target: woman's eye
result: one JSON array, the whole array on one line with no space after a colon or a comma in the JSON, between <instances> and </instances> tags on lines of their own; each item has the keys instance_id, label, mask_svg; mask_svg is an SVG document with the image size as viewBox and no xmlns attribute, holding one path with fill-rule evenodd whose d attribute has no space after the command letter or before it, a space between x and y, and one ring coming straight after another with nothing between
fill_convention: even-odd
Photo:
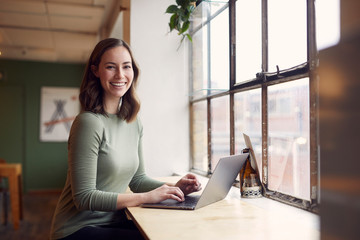
<instances>
[{"instance_id":1,"label":"woman's eye","mask_svg":"<svg viewBox=\"0 0 360 240\"><path fill-rule=\"evenodd\" d=\"M106 69L115 69L115 67L113 66L107 66Z\"/></svg>"},{"instance_id":2,"label":"woman's eye","mask_svg":"<svg viewBox=\"0 0 360 240\"><path fill-rule=\"evenodd\" d=\"M131 69L133 67L130 65L125 65L124 68L127 69Z\"/></svg>"}]
</instances>

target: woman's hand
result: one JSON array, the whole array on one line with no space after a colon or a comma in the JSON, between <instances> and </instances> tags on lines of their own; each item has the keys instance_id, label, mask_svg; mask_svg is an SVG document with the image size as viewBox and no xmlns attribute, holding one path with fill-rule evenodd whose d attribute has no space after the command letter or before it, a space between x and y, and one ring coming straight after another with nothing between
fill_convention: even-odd
<instances>
[{"instance_id":1,"label":"woman's hand","mask_svg":"<svg viewBox=\"0 0 360 240\"><path fill-rule=\"evenodd\" d=\"M163 201L167 199L173 199L180 202L184 201L184 196L197 191L201 190L201 185L194 174L188 174L183 177L175 184L165 184L160 187L148 192L143 193L125 194L118 194L117 203L117 209L121 209L127 207L137 206L143 203L157 203Z\"/></svg>"},{"instance_id":2,"label":"woman's hand","mask_svg":"<svg viewBox=\"0 0 360 240\"><path fill-rule=\"evenodd\" d=\"M187 174L178 181L175 185L177 187L179 187L184 194L185 195L187 195L193 192L196 192L201 190L201 184L198 180L194 174Z\"/></svg>"},{"instance_id":3,"label":"woman's hand","mask_svg":"<svg viewBox=\"0 0 360 240\"><path fill-rule=\"evenodd\" d=\"M145 202L148 203L157 203L163 201L167 199L172 199L176 200L180 202L184 201L184 194L180 188L175 186L170 186L165 184L160 187L146 193L146 198Z\"/></svg>"}]
</instances>

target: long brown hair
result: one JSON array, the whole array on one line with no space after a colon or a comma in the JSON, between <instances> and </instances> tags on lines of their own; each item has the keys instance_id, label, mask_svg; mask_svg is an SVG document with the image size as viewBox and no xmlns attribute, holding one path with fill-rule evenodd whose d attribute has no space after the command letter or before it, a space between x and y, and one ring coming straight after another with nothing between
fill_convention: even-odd
<instances>
[{"instance_id":1,"label":"long brown hair","mask_svg":"<svg viewBox=\"0 0 360 240\"><path fill-rule=\"evenodd\" d=\"M136 119L137 114L140 109L140 102L137 96L136 92L136 88L140 71L129 45L124 41L119 39L113 38L108 38L99 42L95 47L90 57L86 66L85 73L81 84L79 98L81 105L82 111L89 111L102 114L107 115L104 108L103 99L103 89L100 82L100 79L95 76L91 69L91 65L98 67L102 57L105 52L110 49L115 47L124 46L128 50L131 57L132 62L132 66L134 73L134 78L132 84L129 89L122 98L122 104L120 109L117 114L118 117L130 122Z\"/></svg>"}]
</instances>

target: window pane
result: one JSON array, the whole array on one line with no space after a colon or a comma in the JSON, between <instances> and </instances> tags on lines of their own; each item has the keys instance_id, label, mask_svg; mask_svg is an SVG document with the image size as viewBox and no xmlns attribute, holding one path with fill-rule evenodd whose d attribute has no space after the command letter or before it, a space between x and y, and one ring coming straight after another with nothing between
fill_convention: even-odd
<instances>
[{"instance_id":1,"label":"window pane","mask_svg":"<svg viewBox=\"0 0 360 240\"><path fill-rule=\"evenodd\" d=\"M247 81L245 80L253 79L256 77L256 73L261 72L261 63L262 59L261 52L261 0L238 0L236 3L236 83Z\"/></svg>"},{"instance_id":2,"label":"window pane","mask_svg":"<svg viewBox=\"0 0 360 240\"><path fill-rule=\"evenodd\" d=\"M212 167L211 171L213 171L220 157L224 156L229 155L230 151L230 133L229 110L229 96L225 96L217 98L211 100L211 141L212 157L211 161Z\"/></svg>"},{"instance_id":3,"label":"window pane","mask_svg":"<svg viewBox=\"0 0 360 240\"><path fill-rule=\"evenodd\" d=\"M201 1L201 2L195 9L191 17L193 28L197 28L204 24L208 20L215 16L218 12L226 6L228 5L228 0L222 1Z\"/></svg>"},{"instance_id":4,"label":"window pane","mask_svg":"<svg viewBox=\"0 0 360 240\"><path fill-rule=\"evenodd\" d=\"M211 16L212 16L217 13L217 12L223 8L224 8L225 5L228 5L228 0L215 1L207 0L209 1L204 1L202 2L207 2L210 6L211 4Z\"/></svg>"},{"instance_id":5,"label":"window pane","mask_svg":"<svg viewBox=\"0 0 360 240\"><path fill-rule=\"evenodd\" d=\"M287 194L303 199L310 200L310 167L309 120L309 78L298 80L268 87L268 128L269 132L268 177L269 189Z\"/></svg>"},{"instance_id":6,"label":"window pane","mask_svg":"<svg viewBox=\"0 0 360 240\"><path fill-rule=\"evenodd\" d=\"M200 5L197 6L193 12L191 16L191 21L192 29L198 28L202 26L206 21L208 17L208 13L207 15L208 9L208 4L204 3L206 2L201 2Z\"/></svg>"},{"instance_id":7,"label":"window pane","mask_svg":"<svg viewBox=\"0 0 360 240\"><path fill-rule=\"evenodd\" d=\"M262 145L261 128L262 124L261 119L261 89L256 89L254 90L246 91L244 92L236 93L234 99L235 123L235 154L241 153L241 152L246 146L244 141L243 134L244 133L250 137L251 141L258 167L261 179L262 171Z\"/></svg>"},{"instance_id":8,"label":"window pane","mask_svg":"<svg viewBox=\"0 0 360 240\"><path fill-rule=\"evenodd\" d=\"M211 50L210 48L211 82L211 94L220 91L229 90L229 13L227 8L210 22L210 42Z\"/></svg>"},{"instance_id":9,"label":"window pane","mask_svg":"<svg viewBox=\"0 0 360 240\"><path fill-rule=\"evenodd\" d=\"M303 0L268 0L268 35L269 57L269 72L276 72L276 65L278 65L280 70L287 69L305 62L307 61L307 16L306 5L307 1Z\"/></svg>"},{"instance_id":10,"label":"window pane","mask_svg":"<svg viewBox=\"0 0 360 240\"><path fill-rule=\"evenodd\" d=\"M192 81L193 79L192 87L192 91L191 96L195 99L200 98L206 96L207 92L208 84L208 67L207 61L208 57L207 44L207 26L203 26L205 27L195 33L192 37L193 41L192 42Z\"/></svg>"},{"instance_id":11,"label":"window pane","mask_svg":"<svg viewBox=\"0 0 360 240\"><path fill-rule=\"evenodd\" d=\"M318 50L319 50L335 45L339 42L340 38L340 0L315 0L316 8L316 39Z\"/></svg>"},{"instance_id":12,"label":"window pane","mask_svg":"<svg viewBox=\"0 0 360 240\"><path fill-rule=\"evenodd\" d=\"M207 147L208 143L207 136L207 101L203 101L199 102L193 104L192 113L193 118L192 127L193 127L192 136L193 168L207 172L208 170L208 160Z\"/></svg>"}]
</instances>

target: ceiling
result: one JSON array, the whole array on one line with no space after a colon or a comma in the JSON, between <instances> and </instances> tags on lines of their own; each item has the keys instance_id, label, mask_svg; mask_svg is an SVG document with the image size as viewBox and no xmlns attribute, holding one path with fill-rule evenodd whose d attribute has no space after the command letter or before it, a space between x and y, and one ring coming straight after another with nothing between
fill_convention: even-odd
<instances>
[{"instance_id":1,"label":"ceiling","mask_svg":"<svg viewBox=\"0 0 360 240\"><path fill-rule=\"evenodd\" d=\"M109 36L112 29L119 15L120 11L119 1L115 0L0 0L0 59L10 59L73 63L85 63L92 49L99 39Z\"/></svg>"}]
</instances>

